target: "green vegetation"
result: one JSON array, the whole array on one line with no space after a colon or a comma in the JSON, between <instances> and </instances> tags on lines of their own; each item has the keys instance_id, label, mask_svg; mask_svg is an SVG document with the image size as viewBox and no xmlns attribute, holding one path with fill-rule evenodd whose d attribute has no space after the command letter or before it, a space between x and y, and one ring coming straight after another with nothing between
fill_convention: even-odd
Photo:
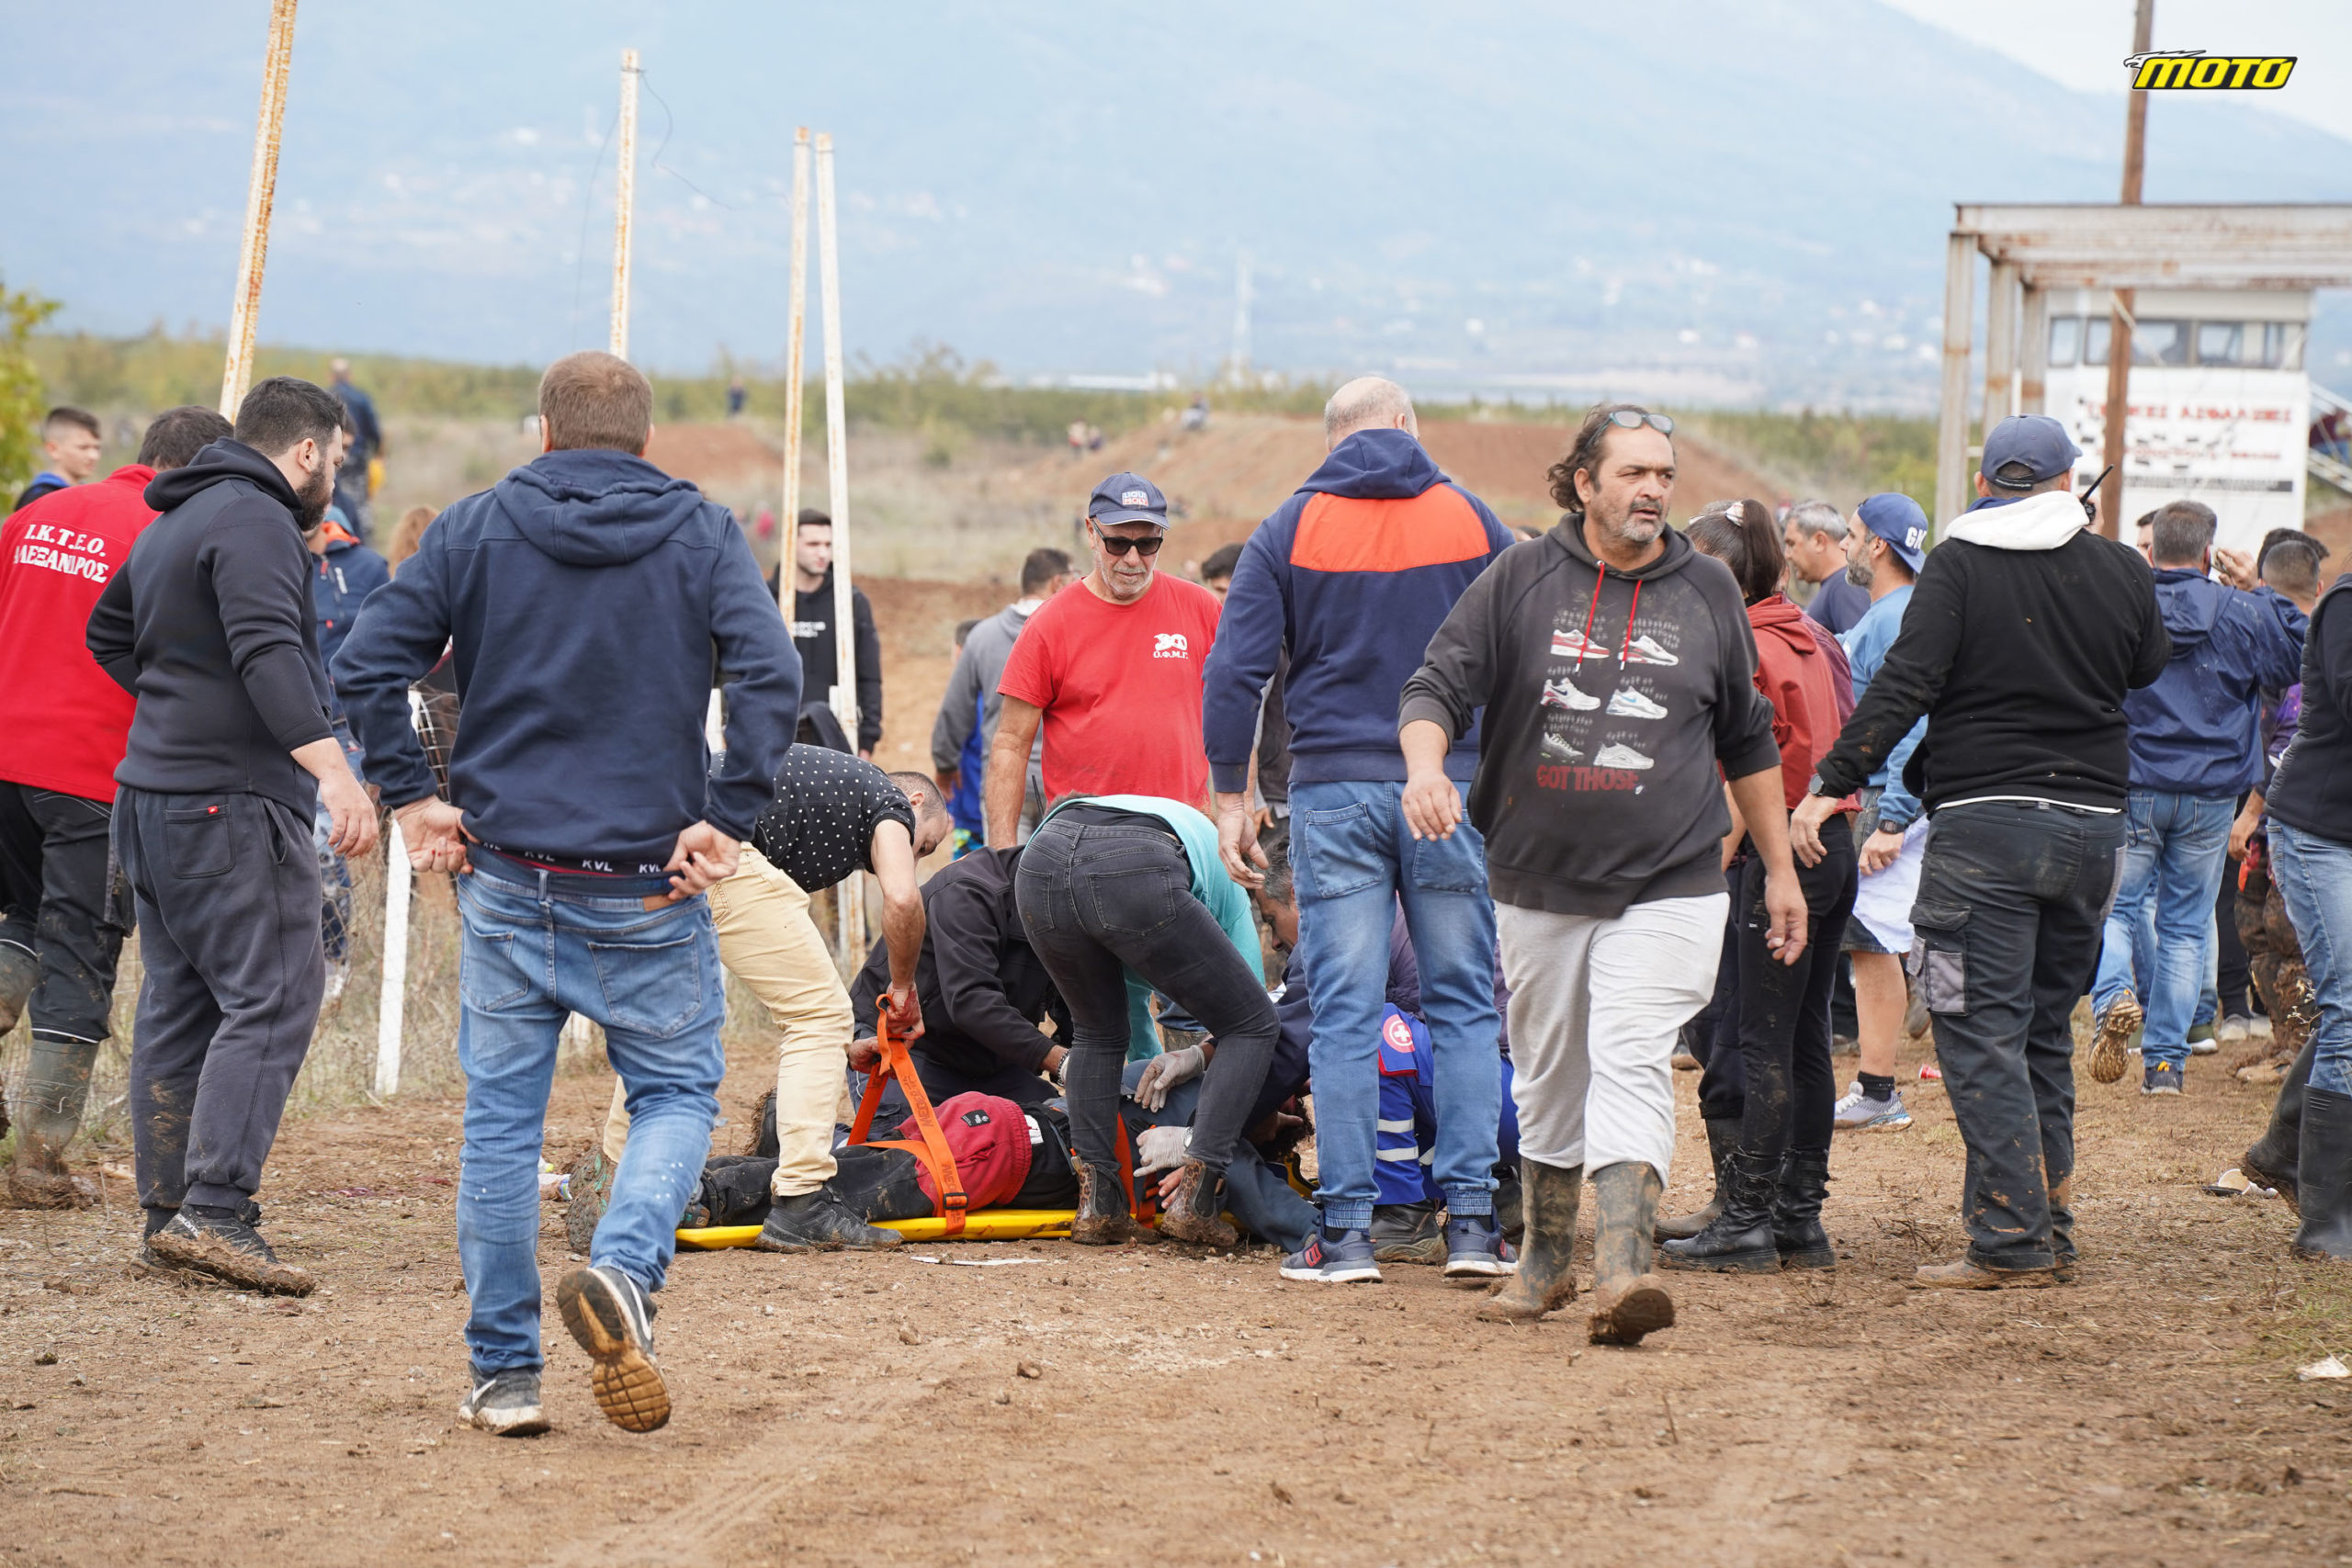
<instances>
[{"instance_id":1,"label":"green vegetation","mask_svg":"<svg viewBox=\"0 0 2352 1568\"><path fill-rule=\"evenodd\" d=\"M43 389L43 379L28 350L35 328L60 308L58 303L26 292L9 292L0 281L0 493L14 495L40 468L39 425L48 405Z\"/></svg>"},{"instance_id":2,"label":"green vegetation","mask_svg":"<svg viewBox=\"0 0 2352 1568\"><path fill-rule=\"evenodd\" d=\"M1686 416L1685 423L1702 440L1796 491L1818 491L1846 505L1871 493L1894 490L1909 495L1932 513L1934 503L1936 425L1933 419L1870 414L1824 413L1809 410L1797 413L1727 411L1698 412Z\"/></svg>"}]
</instances>

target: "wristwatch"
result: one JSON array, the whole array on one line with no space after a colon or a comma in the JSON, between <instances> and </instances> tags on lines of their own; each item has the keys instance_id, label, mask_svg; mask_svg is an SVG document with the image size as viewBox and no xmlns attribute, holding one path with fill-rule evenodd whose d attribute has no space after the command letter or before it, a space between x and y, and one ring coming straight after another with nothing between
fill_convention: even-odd
<instances>
[{"instance_id":1,"label":"wristwatch","mask_svg":"<svg viewBox=\"0 0 2352 1568\"><path fill-rule=\"evenodd\" d=\"M1812 796L1832 796L1835 793L1825 783L1816 770L1810 777L1805 793Z\"/></svg>"}]
</instances>

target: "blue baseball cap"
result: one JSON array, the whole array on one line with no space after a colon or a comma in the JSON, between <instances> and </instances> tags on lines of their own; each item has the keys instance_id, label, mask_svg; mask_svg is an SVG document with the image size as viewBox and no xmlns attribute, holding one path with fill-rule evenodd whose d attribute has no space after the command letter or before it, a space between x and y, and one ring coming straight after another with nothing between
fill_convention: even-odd
<instances>
[{"instance_id":1,"label":"blue baseball cap","mask_svg":"<svg viewBox=\"0 0 2352 1568\"><path fill-rule=\"evenodd\" d=\"M1148 479L1131 471L1111 474L1097 486L1089 499L1086 515L1097 524L1144 523L1165 529L1169 525L1166 499L1160 491Z\"/></svg>"},{"instance_id":2,"label":"blue baseball cap","mask_svg":"<svg viewBox=\"0 0 2352 1568\"><path fill-rule=\"evenodd\" d=\"M2009 490L2025 490L2069 472L2082 455L2059 420L2046 415L2013 415L2000 421L1985 437L1979 470L1989 483Z\"/></svg>"},{"instance_id":3,"label":"blue baseball cap","mask_svg":"<svg viewBox=\"0 0 2352 1568\"><path fill-rule=\"evenodd\" d=\"M1929 527L1923 510L1910 496L1897 492L1884 492L1866 498L1858 508L1858 517L1869 531L1884 541L1915 575L1922 569Z\"/></svg>"}]
</instances>

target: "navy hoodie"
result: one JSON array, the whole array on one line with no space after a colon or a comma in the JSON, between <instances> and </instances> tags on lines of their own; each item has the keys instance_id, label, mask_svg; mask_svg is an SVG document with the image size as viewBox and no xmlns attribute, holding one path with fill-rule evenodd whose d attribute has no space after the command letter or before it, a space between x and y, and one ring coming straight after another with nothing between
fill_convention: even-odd
<instances>
[{"instance_id":1,"label":"navy hoodie","mask_svg":"<svg viewBox=\"0 0 2352 1568\"><path fill-rule=\"evenodd\" d=\"M1292 782L1402 781L1407 775L1398 739L1398 696L1455 603L1494 559L1516 542L1481 501L1449 480L1415 438L1400 429L1358 431L1340 443L1305 484L1252 533L1236 567L1204 673L1204 735L1216 791L1245 792L1262 693L1286 645L1292 657L1283 693L1291 728ZM1446 762L1450 776L1467 782L1477 769L1478 743L1475 723L1459 734Z\"/></svg>"},{"instance_id":2,"label":"navy hoodie","mask_svg":"<svg viewBox=\"0 0 2352 1568\"><path fill-rule=\"evenodd\" d=\"M628 874L668 861L679 832L699 819L739 840L750 838L792 738L799 689L799 661L740 527L692 485L616 449L551 451L443 513L391 582L369 597L332 667L336 687L366 753L365 773L395 807L435 794L435 781L410 723L407 688L450 648L464 717L449 764L449 796L478 840L512 853L592 863ZM726 751L720 771L709 773L704 728L715 661L726 687Z\"/></svg>"},{"instance_id":3,"label":"navy hoodie","mask_svg":"<svg viewBox=\"0 0 2352 1568\"><path fill-rule=\"evenodd\" d=\"M2218 583L2195 569L2158 568L2154 571L2155 597L2171 643L2171 659L2154 683L2127 694L2122 706L2130 724L2130 782L2132 787L2210 797L2234 796L2261 783L2264 770L2259 728L2262 694L2291 685L2299 676L2303 644L2256 595Z\"/></svg>"},{"instance_id":4,"label":"navy hoodie","mask_svg":"<svg viewBox=\"0 0 2352 1568\"><path fill-rule=\"evenodd\" d=\"M385 558L334 524L331 517L324 525L329 531L324 555L315 558L311 585L321 658L329 666L348 635L359 609L368 595L390 580L390 572ZM341 713L338 702L334 711Z\"/></svg>"}]
</instances>

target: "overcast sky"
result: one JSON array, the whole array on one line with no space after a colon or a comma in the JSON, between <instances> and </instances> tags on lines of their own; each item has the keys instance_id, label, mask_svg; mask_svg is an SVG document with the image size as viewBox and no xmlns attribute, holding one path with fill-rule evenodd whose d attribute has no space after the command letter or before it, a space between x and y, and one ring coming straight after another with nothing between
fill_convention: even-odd
<instances>
[{"instance_id":1,"label":"overcast sky","mask_svg":"<svg viewBox=\"0 0 2352 1568\"><path fill-rule=\"evenodd\" d=\"M2200 49L2214 54L2292 54L2299 60L2288 86L2274 92L2242 95L2266 107L2341 136L2352 137L2352 6L2342 0L2156 0L2153 42L2157 49ZM2132 0L1885 0L1894 7L2014 59L2071 88L2115 94L2120 116L2135 7ZM2161 112L2162 95L2152 101L2152 112Z\"/></svg>"}]
</instances>

